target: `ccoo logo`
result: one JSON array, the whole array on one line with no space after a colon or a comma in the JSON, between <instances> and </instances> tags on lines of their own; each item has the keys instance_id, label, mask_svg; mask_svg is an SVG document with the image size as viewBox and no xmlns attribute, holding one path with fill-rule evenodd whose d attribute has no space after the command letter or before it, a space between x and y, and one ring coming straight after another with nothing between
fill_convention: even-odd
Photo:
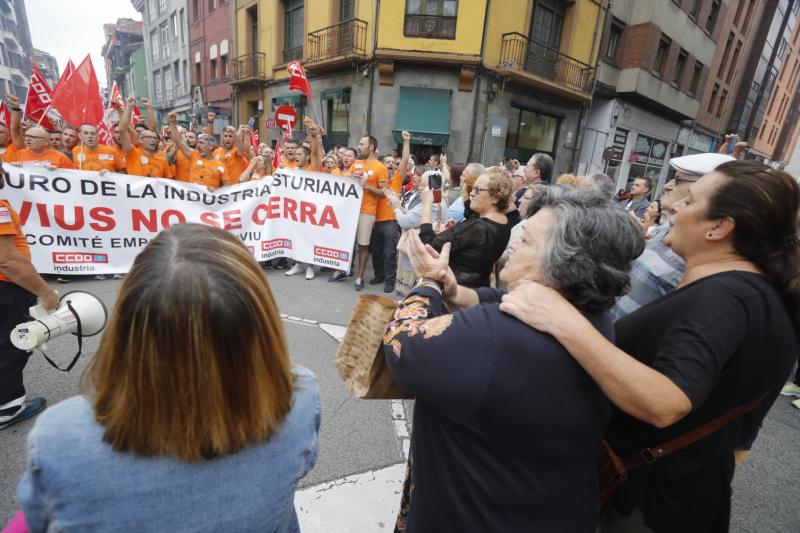
<instances>
[{"instance_id":1,"label":"ccoo logo","mask_svg":"<svg viewBox=\"0 0 800 533\"><path fill-rule=\"evenodd\" d=\"M54 263L59 264L108 264L108 254L104 253L82 252L52 252L52 258Z\"/></svg>"},{"instance_id":2,"label":"ccoo logo","mask_svg":"<svg viewBox=\"0 0 800 533\"><path fill-rule=\"evenodd\" d=\"M349 252L317 246L314 246L314 255L319 257L331 259L338 261L347 262L349 259Z\"/></svg>"}]
</instances>

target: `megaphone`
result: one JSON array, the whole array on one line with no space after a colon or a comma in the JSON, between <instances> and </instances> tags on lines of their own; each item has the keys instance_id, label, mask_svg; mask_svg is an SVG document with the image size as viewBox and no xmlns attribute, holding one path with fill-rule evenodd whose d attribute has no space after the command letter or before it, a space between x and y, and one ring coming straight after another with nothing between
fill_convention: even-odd
<instances>
[{"instance_id":1,"label":"megaphone","mask_svg":"<svg viewBox=\"0 0 800 533\"><path fill-rule=\"evenodd\" d=\"M34 349L44 350L48 341L70 332L78 337L78 353L66 371L72 368L80 355L82 344L82 338L96 335L102 331L106 324L108 316L107 309L101 300L90 293L82 291L73 291L63 295L60 299L58 308L48 313L40 304L30 308L29 313L34 320L17 325L11 332L11 343L20 350L30 351ZM60 370L65 370L60 368L45 355L48 361L52 365Z\"/></svg>"}]
</instances>

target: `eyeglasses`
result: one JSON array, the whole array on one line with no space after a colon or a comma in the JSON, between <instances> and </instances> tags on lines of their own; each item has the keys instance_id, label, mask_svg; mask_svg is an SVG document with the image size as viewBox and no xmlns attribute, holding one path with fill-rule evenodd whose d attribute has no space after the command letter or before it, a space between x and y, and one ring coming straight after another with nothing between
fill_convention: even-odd
<instances>
[{"instance_id":1,"label":"eyeglasses","mask_svg":"<svg viewBox=\"0 0 800 533\"><path fill-rule=\"evenodd\" d=\"M489 188L473 187L471 192L474 192L476 195L482 192L489 192Z\"/></svg>"}]
</instances>

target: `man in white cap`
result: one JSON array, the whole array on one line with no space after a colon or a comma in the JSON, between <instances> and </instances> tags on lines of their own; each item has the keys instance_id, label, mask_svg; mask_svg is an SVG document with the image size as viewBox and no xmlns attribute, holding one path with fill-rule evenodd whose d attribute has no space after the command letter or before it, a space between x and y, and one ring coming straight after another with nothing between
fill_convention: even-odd
<instances>
[{"instance_id":1,"label":"man in white cap","mask_svg":"<svg viewBox=\"0 0 800 533\"><path fill-rule=\"evenodd\" d=\"M674 289L682 277L685 266L683 259L662 242L670 227L669 216L674 205L683 200L687 195L690 186L702 176L713 171L721 164L736 159L729 155L713 153L703 153L670 159L670 166L676 170L675 178L665 184L661 199L662 212L666 215L660 224L655 227L643 253L633 264L630 275L631 290L618 300L611 313L614 320L621 318Z\"/></svg>"}]
</instances>

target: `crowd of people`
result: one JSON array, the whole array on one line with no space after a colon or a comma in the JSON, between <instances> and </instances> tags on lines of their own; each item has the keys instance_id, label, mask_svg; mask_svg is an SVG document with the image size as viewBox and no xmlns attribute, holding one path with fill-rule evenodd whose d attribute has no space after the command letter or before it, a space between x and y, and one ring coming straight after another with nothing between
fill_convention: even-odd
<instances>
[{"instance_id":1,"label":"crowd of people","mask_svg":"<svg viewBox=\"0 0 800 533\"><path fill-rule=\"evenodd\" d=\"M382 155L374 135L363 135L355 148L328 145L324 130L306 117L304 141L284 140L280 166L354 177L364 187L354 245L354 289L363 290L370 257L374 276L367 282L400 299L383 338L385 364L398 384L415 396L411 446L395 531L728 531L732 479L797 359L800 312L800 241L797 234L800 186L789 174L728 154L699 154L671 159L675 174L656 198L648 179L638 177L622 199L606 174L554 176L554 161L547 153L488 167L475 162L451 165L443 153L419 164L412 155L408 131L399 152ZM291 365L280 316L262 268L284 268L286 276L316 277L313 265L275 260L261 266L229 232L195 223L167 228L144 249L125 278L111 320L84 380L85 392L50 409L39 418L29 437L29 466L17 491L30 530L298 530L292 497L300 479L314 467L319 451L319 390L312 372ZM131 125L132 98L121 112L113 147L100 146L92 125L52 132L19 124L19 102L10 97L11 127L0 130L5 162L172 178L215 188L272 175L275 152L267 144L251 147L247 127L225 127L219 143L209 129L198 134L180 129L175 114L168 116L168 138L160 137L154 123ZM15 324L36 296L51 309L58 301L32 267L19 220L7 202L0 202L0 303L2 328ZM28 355L12 348L0 327L0 430L36 414L45 406L42 399L26 401L21 372ZM627 469L626 481L611 493L599 485L598 462L608 453ZM349 273L332 270L329 282L345 281Z\"/></svg>"}]
</instances>

